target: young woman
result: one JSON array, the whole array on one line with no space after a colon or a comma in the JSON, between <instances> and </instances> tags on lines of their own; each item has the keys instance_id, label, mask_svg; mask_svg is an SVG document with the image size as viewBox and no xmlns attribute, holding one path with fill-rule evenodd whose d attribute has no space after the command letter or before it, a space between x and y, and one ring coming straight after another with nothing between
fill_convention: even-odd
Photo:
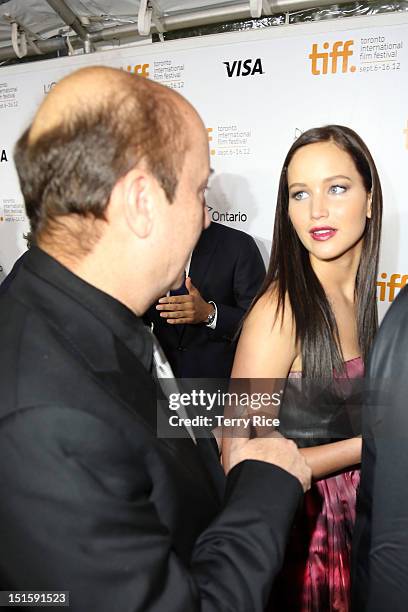
<instances>
[{"instance_id":1,"label":"young woman","mask_svg":"<svg viewBox=\"0 0 408 612\"><path fill-rule=\"evenodd\" d=\"M314 481L294 526L281 575L277 580L273 609L288 612L345 612L349 609L350 549L359 474L357 467L361 460L361 439L355 425L356 398L352 400L354 416L348 411L344 388L338 388L338 401L327 401L327 396L320 386L322 381L345 382L363 376L363 365L377 329L376 283L381 224L382 202L381 186L375 164L365 144L353 130L342 126L331 125L306 131L294 142L285 159L280 179L270 265L264 285L245 320L237 349L232 378L288 379L280 414L282 434L296 440L312 469ZM288 393L296 381L316 381L316 388L306 394L300 392Z\"/></svg>"}]
</instances>

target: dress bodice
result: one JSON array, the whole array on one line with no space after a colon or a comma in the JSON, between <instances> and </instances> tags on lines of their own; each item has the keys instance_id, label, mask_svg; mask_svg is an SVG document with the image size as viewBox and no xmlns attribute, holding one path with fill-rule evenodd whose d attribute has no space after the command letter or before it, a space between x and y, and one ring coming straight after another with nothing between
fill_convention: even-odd
<instances>
[{"instance_id":1,"label":"dress bodice","mask_svg":"<svg viewBox=\"0 0 408 612\"><path fill-rule=\"evenodd\" d=\"M286 437L295 440L299 447L314 446L356 436L361 434L361 410L363 394L363 384L364 366L361 357L345 361L345 374L340 376L335 374L331 381L317 382L304 379L301 372L290 372L287 380L284 394L279 413L280 425L279 430Z\"/></svg>"}]
</instances>

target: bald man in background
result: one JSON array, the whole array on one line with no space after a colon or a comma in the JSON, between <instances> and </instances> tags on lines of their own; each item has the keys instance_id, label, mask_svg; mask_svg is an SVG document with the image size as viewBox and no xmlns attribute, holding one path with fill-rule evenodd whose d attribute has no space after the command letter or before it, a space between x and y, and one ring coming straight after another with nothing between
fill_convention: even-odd
<instances>
[{"instance_id":1,"label":"bald man in background","mask_svg":"<svg viewBox=\"0 0 408 612\"><path fill-rule=\"evenodd\" d=\"M99 67L83 69L62 80L45 99L33 121L16 145L15 160L36 246L29 251L7 291L0 298L0 482L2 497L0 508L0 589L70 591L70 609L76 612L150 611L183 612L226 610L260 612L282 561L287 533L303 490L309 486L310 472L293 443L282 439L234 439L229 457L230 471L225 478L216 454L202 453L201 442L187 429L183 438L158 439L156 419L168 420L167 408L157 404L158 390L153 359L159 349L139 318L160 295L181 284L185 264L208 220L204 206L204 192L210 171L206 130L196 112L181 96L162 86L117 70Z\"/></svg>"}]
</instances>

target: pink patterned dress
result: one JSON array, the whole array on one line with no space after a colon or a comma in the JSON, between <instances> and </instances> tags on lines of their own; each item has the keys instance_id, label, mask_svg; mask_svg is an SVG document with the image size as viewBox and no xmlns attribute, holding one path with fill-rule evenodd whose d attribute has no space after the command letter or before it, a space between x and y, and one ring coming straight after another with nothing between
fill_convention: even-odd
<instances>
[{"instance_id":1,"label":"pink patterned dress","mask_svg":"<svg viewBox=\"0 0 408 612\"><path fill-rule=\"evenodd\" d=\"M353 528L355 520L356 494L360 478L359 470L353 469L316 481L305 495L303 505L295 520L287 548L283 568L276 581L271 602L270 611L277 612L349 612L351 552L351 544ZM365 373L361 357L345 362L348 379L361 379ZM289 378L300 378L302 373L292 372Z\"/></svg>"}]
</instances>

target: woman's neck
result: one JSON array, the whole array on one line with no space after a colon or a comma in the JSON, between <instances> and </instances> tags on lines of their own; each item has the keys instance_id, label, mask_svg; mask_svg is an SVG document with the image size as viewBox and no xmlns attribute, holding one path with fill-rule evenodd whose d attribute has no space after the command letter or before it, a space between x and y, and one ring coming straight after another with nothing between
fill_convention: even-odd
<instances>
[{"instance_id":1,"label":"woman's neck","mask_svg":"<svg viewBox=\"0 0 408 612\"><path fill-rule=\"evenodd\" d=\"M361 256L361 249L362 243L360 242L357 246L335 259L329 260L320 260L311 255L310 259L312 267L315 273L323 287L326 295L341 295L346 298L351 302L354 302L355 286L357 273Z\"/></svg>"}]
</instances>

